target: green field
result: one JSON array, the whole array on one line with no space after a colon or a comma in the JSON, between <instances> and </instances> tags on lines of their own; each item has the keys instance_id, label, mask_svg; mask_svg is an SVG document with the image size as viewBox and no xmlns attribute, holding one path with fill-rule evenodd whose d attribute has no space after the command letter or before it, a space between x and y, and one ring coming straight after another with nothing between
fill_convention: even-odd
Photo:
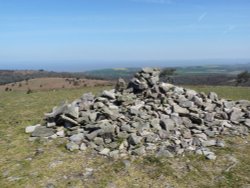
<instances>
[{"instance_id":1,"label":"green field","mask_svg":"<svg viewBox=\"0 0 250 188\"><path fill-rule=\"evenodd\" d=\"M239 137L234 137L226 138L226 148L214 150L218 158L214 161L209 161L200 156L189 154L183 157L171 158L157 158L152 156L148 156L143 158L130 158L130 163L124 161L124 159L120 159L115 161L111 159L97 156L90 151L84 152L70 152L65 149L66 140L62 139L50 140L28 141L29 135L24 133L24 128L29 125L40 123L44 113L50 111L52 107L59 104L66 99L70 101L79 97L85 92L92 92L97 93L104 89L103 87L72 90L64 90L41 92L37 92L29 94L22 92L4 92L0 93L0 188L11 187L45 187L50 183L58 187L148 187L166 187L171 185L174 187L246 187L250 185L250 137L243 139ZM188 86L191 88L203 92L215 91L222 97L235 100L242 99L246 99L250 100L250 88L222 87ZM86 168L93 168L94 172L92 176L86 179L84 175ZM231 158L236 158L238 162L234 165Z\"/></svg>"},{"instance_id":2,"label":"green field","mask_svg":"<svg viewBox=\"0 0 250 188\"><path fill-rule=\"evenodd\" d=\"M208 93L212 91L217 93L220 98L223 98L233 100L239 100L241 99L250 100L250 87L239 87L221 86L183 86L187 88L193 89L199 92L203 92Z\"/></svg>"}]
</instances>

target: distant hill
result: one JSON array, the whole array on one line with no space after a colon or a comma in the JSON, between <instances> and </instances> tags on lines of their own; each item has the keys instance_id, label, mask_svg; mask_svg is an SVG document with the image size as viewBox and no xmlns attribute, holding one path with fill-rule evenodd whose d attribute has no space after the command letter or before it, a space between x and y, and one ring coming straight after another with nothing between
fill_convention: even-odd
<instances>
[{"instance_id":1,"label":"distant hill","mask_svg":"<svg viewBox=\"0 0 250 188\"><path fill-rule=\"evenodd\" d=\"M176 84L191 85L235 85L236 75L245 70L250 71L250 62L245 64L225 65L208 65L194 66L170 67L176 69L175 73L172 77L172 81ZM86 76L104 79L108 79L115 80L121 77L127 80L131 78L137 71L142 68L114 68L112 69L104 69L89 71L84 72ZM250 83L249 82L243 84L249 87ZM166 82L166 77L162 79Z\"/></svg>"},{"instance_id":2,"label":"distant hill","mask_svg":"<svg viewBox=\"0 0 250 188\"><path fill-rule=\"evenodd\" d=\"M185 74L193 75L197 75L216 74L221 74L232 75L236 75L245 70L250 71L250 63L245 63L247 64L243 64L225 65L205 65L195 66L179 67L175 67L177 71L175 72L179 75L187 75Z\"/></svg>"},{"instance_id":3,"label":"distant hill","mask_svg":"<svg viewBox=\"0 0 250 188\"><path fill-rule=\"evenodd\" d=\"M0 91L7 91L5 92L12 91L44 91L58 89L72 89L88 87L103 86L109 86L115 84L110 81L100 80L88 79L68 78L50 77L46 77L44 78L36 78L22 81L18 82L9 83L9 84L0 85Z\"/></svg>"},{"instance_id":4,"label":"distant hill","mask_svg":"<svg viewBox=\"0 0 250 188\"><path fill-rule=\"evenodd\" d=\"M83 72L76 73L66 72L56 72L52 71L36 70L0 70L0 85L4 85L5 84L18 82L22 81L27 80L38 78L61 78L74 78L81 79L79 78L86 79L101 79L99 78L95 78L92 76L85 75Z\"/></svg>"},{"instance_id":5,"label":"distant hill","mask_svg":"<svg viewBox=\"0 0 250 188\"><path fill-rule=\"evenodd\" d=\"M121 78L126 79L126 80L131 78L134 74L140 70L142 68L111 68L109 69L102 69L98 70L86 71L84 73L86 76L100 78L102 79L115 80L121 77Z\"/></svg>"},{"instance_id":6,"label":"distant hill","mask_svg":"<svg viewBox=\"0 0 250 188\"><path fill-rule=\"evenodd\" d=\"M235 81L236 75L243 71L250 71L250 62L245 64L211 65L189 66L182 66L170 67L176 69L175 74L171 78L173 83L177 84L190 85L236 85ZM11 84L11 85L16 84L16 82L28 81L28 80L40 78L70 78L77 79L112 80L116 80L121 77L128 81L136 72L142 68L139 67L137 68L115 68L95 70L82 72L74 72L76 73L68 72L58 72L39 70L4 70L0 70L0 85ZM243 84L246 86L250 86L249 82ZM162 80L166 81L167 77Z\"/></svg>"},{"instance_id":7,"label":"distant hill","mask_svg":"<svg viewBox=\"0 0 250 188\"><path fill-rule=\"evenodd\" d=\"M190 66L182 66L170 67L176 69L176 75L180 76L183 75L217 75L232 75L234 76L245 70L250 71L250 63L245 64L225 65L210 65ZM132 77L134 73L135 73L142 68L138 67L139 68L118 68L102 69L89 71L85 71L84 74L88 76L91 76L99 78L108 79L116 79L120 77L125 78L130 78Z\"/></svg>"}]
</instances>

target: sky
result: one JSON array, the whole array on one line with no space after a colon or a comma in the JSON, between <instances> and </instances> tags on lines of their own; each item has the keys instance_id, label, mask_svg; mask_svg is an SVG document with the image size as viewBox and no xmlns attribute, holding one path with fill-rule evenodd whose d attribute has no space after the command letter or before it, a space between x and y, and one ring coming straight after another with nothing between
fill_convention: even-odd
<instances>
[{"instance_id":1,"label":"sky","mask_svg":"<svg viewBox=\"0 0 250 188\"><path fill-rule=\"evenodd\" d=\"M250 59L250 0L245 0L0 0L0 68L50 68L61 67L61 69L78 65L88 68L96 68L108 66L136 66L138 62L151 62L149 63L179 61L185 62L205 60L223 60L234 61Z\"/></svg>"}]
</instances>

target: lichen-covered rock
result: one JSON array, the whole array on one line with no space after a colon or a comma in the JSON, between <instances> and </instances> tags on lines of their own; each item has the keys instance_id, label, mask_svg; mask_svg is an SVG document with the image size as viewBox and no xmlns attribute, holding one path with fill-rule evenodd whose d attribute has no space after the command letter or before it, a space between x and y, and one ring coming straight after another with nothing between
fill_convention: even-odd
<instances>
[{"instance_id":1,"label":"lichen-covered rock","mask_svg":"<svg viewBox=\"0 0 250 188\"><path fill-rule=\"evenodd\" d=\"M47 137L51 136L55 134L55 130L52 128L48 128L44 126L37 126L32 133L31 136L36 137Z\"/></svg>"}]
</instances>

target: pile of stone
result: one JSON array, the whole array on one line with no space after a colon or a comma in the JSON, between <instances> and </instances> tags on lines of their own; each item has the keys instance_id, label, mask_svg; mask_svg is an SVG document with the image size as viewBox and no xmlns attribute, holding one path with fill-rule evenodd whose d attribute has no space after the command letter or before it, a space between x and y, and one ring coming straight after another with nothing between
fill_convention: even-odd
<instances>
[{"instance_id":1,"label":"pile of stone","mask_svg":"<svg viewBox=\"0 0 250 188\"><path fill-rule=\"evenodd\" d=\"M45 123L41 125L30 126L26 128L26 132L31 134L32 137L45 137L50 138L63 137L67 137L69 141L65 147L69 150L84 150L91 148L100 154L116 158L128 155L136 155L155 154L158 156L165 156L169 157L189 151L204 155L209 159L216 159L215 154L208 148L209 146L224 147L224 143L219 135L238 135L243 136L248 135L250 127L250 102L245 100L233 101L218 98L217 94L212 92L208 95L159 81L160 69L146 68L135 74L134 78L127 84L123 79L119 79L114 90L105 91L99 96L95 96L90 93L84 94L81 98L74 101L70 104L66 103L58 107L54 107L51 113L45 114Z\"/></svg>"}]
</instances>

